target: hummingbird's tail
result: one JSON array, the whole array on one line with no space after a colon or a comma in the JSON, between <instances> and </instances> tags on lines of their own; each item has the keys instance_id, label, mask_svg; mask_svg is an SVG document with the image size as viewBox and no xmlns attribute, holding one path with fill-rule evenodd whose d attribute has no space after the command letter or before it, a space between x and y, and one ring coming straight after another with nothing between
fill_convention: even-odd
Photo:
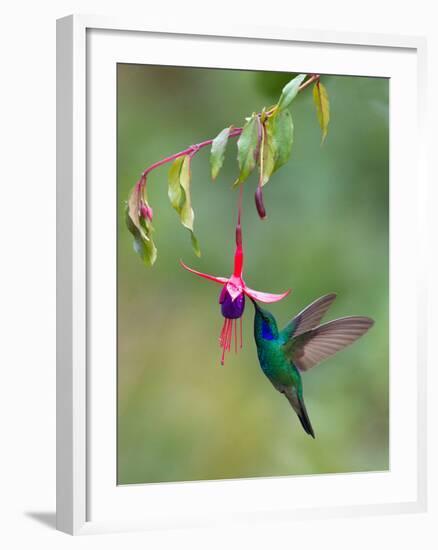
<instances>
[{"instance_id":1,"label":"hummingbird's tail","mask_svg":"<svg viewBox=\"0 0 438 550\"><path fill-rule=\"evenodd\" d=\"M311 437L315 439L315 434L309 418L307 412L305 405L303 400L301 398L300 403L300 412L297 412L298 417L304 429Z\"/></svg>"},{"instance_id":2,"label":"hummingbird's tail","mask_svg":"<svg viewBox=\"0 0 438 550\"><path fill-rule=\"evenodd\" d=\"M292 389L287 389L284 393L292 407L296 413L298 417L305 432L315 439L315 434L310 421L304 402L303 397L299 395L295 388L290 388Z\"/></svg>"}]
</instances>

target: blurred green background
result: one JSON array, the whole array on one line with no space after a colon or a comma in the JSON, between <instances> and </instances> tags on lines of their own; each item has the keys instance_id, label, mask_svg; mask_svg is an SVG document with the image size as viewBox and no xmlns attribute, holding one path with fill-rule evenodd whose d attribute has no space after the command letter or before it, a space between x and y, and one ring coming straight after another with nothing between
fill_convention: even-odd
<instances>
[{"instance_id":1,"label":"blurred green background","mask_svg":"<svg viewBox=\"0 0 438 550\"><path fill-rule=\"evenodd\" d=\"M291 106L295 127L295 141L291 161L274 175L264 191L268 220L259 221L254 206L255 174L245 183L243 229L246 254L246 282L253 288L273 292L293 288L290 298L269 306L281 325L314 299L331 291L339 294L326 319L353 314L372 316L377 324L364 338L303 376L305 401L316 435L316 441L305 434L288 402L272 387L259 368L252 332L253 308L248 301L244 317L244 349L237 355L229 354L224 368L219 366L218 336L222 323L218 302L219 286L186 273L177 262L181 258L192 267L208 273L227 276L231 273L237 194L230 187L237 174L235 140L229 143L225 164L215 184L210 181L208 148L199 153L192 163L192 191L196 230L203 253L201 260L193 255L188 232L183 229L167 198L167 166L154 171L149 179L148 193L153 210L158 259L153 269L145 267L132 249L132 238L124 223L124 202L142 170L153 162L215 135L228 124L242 125L244 117L274 103L291 74L132 65L121 64L118 69L118 480L119 484L383 470L389 468L388 262L388 194L389 188L388 83L386 79L334 76L323 77L331 102L331 121L327 139L323 147L310 88L298 96Z\"/></svg>"}]
</instances>

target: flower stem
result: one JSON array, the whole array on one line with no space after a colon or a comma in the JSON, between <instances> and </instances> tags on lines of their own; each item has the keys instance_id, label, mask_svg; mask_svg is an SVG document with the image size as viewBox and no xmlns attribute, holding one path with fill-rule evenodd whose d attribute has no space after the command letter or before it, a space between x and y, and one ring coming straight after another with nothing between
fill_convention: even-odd
<instances>
[{"instance_id":1,"label":"flower stem","mask_svg":"<svg viewBox=\"0 0 438 550\"><path fill-rule=\"evenodd\" d=\"M238 200L238 211L236 228L235 233L236 247L241 249L242 247L242 231L241 222L242 206L243 190L243 186L240 186Z\"/></svg>"}]
</instances>

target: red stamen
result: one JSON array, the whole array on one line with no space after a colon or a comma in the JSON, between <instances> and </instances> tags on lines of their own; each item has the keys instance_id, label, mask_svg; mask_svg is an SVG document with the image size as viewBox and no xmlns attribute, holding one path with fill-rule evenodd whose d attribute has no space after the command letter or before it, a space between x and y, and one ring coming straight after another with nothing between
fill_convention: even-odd
<instances>
[{"instance_id":1,"label":"red stamen","mask_svg":"<svg viewBox=\"0 0 438 550\"><path fill-rule=\"evenodd\" d=\"M229 351L230 341L231 336L230 332L232 329L232 319L225 318L222 328L219 340L221 349L222 347L221 365L224 365L225 353L227 351Z\"/></svg>"},{"instance_id":2,"label":"red stamen","mask_svg":"<svg viewBox=\"0 0 438 550\"><path fill-rule=\"evenodd\" d=\"M225 331L227 323L227 319L224 319L224 323L223 323L219 339L220 346L223 347L224 340L225 336Z\"/></svg>"},{"instance_id":3,"label":"red stamen","mask_svg":"<svg viewBox=\"0 0 438 550\"><path fill-rule=\"evenodd\" d=\"M232 321L230 318L229 320L227 332L227 343L226 348L228 352L230 351L230 347L232 328Z\"/></svg>"},{"instance_id":4,"label":"red stamen","mask_svg":"<svg viewBox=\"0 0 438 550\"><path fill-rule=\"evenodd\" d=\"M235 352L237 353L238 349L238 345L237 324L237 319L233 319L225 318L221 331L219 339L220 346L222 349L221 361L221 365L224 365L225 357L226 352L231 352L231 345L233 337L233 326L234 328L234 336ZM241 346L242 348L242 341Z\"/></svg>"},{"instance_id":5,"label":"red stamen","mask_svg":"<svg viewBox=\"0 0 438 550\"><path fill-rule=\"evenodd\" d=\"M224 363L225 349L226 348L223 348L221 359L221 364L223 367Z\"/></svg>"},{"instance_id":6,"label":"red stamen","mask_svg":"<svg viewBox=\"0 0 438 550\"><path fill-rule=\"evenodd\" d=\"M234 320L234 341L235 353L237 353L237 320Z\"/></svg>"},{"instance_id":7,"label":"red stamen","mask_svg":"<svg viewBox=\"0 0 438 550\"><path fill-rule=\"evenodd\" d=\"M240 317L240 349L242 349L243 343L243 326L242 317Z\"/></svg>"}]
</instances>

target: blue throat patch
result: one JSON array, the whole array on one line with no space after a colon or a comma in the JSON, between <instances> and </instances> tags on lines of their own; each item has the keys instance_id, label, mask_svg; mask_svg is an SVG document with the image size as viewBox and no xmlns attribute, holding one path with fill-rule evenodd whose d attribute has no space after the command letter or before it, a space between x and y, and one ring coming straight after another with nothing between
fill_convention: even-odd
<instances>
[{"instance_id":1,"label":"blue throat patch","mask_svg":"<svg viewBox=\"0 0 438 550\"><path fill-rule=\"evenodd\" d=\"M262 320L262 337L266 340L272 340L274 339L274 335L269 324L264 320Z\"/></svg>"}]
</instances>

